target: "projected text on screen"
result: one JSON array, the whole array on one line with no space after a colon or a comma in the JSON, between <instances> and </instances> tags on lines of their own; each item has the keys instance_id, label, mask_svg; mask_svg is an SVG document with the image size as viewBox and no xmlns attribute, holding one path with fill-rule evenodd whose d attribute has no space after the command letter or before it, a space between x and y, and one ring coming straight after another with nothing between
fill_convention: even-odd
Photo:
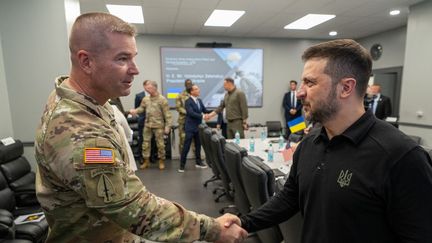
<instances>
[{"instance_id":1,"label":"projected text on screen","mask_svg":"<svg viewBox=\"0 0 432 243\"><path fill-rule=\"evenodd\" d=\"M168 98L171 107L175 107L175 97L184 90L184 79L190 79L200 87L201 91L201 98L206 106L210 108L219 106L220 103L224 96L223 81L225 77L230 77L234 79L237 87L245 93L250 107L258 107L262 106L263 85L263 49L257 49L216 48L181 48L161 47L162 87L163 95Z\"/></svg>"}]
</instances>

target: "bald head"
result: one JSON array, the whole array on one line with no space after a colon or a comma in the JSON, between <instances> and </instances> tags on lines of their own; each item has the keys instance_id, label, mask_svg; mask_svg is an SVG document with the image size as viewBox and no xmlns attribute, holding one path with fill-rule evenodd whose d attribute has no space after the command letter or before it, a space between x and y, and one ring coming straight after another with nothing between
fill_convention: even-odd
<instances>
[{"instance_id":1,"label":"bald head","mask_svg":"<svg viewBox=\"0 0 432 243\"><path fill-rule=\"evenodd\" d=\"M69 46L73 64L74 62L74 54L81 50L85 50L91 52L99 52L110 47L108 42L107 33L117 33L131 36L135 36L136 32L135 28L131 25L117 17L106 13L86 13L78 17L72 27L69 42Z\"/></svg>"}]
</instances>

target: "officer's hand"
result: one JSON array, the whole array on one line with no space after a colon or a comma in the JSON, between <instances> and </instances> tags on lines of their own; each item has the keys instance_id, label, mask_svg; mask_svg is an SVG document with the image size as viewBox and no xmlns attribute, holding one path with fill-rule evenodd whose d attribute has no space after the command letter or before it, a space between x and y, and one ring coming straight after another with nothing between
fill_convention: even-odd
<instances>
[{"instance_id":1,"label":"officer's hand","mask_svg":"<svg viewBox=\"0 0 432 243\"><path fill-rule=\"evenodd\" d=\"M164 133L167 134L171 133L170 132L170 128L169 127L165 127Z\"/></svg>"},{"instance_id":2,"label":"officer's hand","mask_svg":"<svg viewBox=\"0 0 432 243\"><path fill-rule=\"evenodd\" d=\"M219 237L215 242L216 243L238 243L242 242L248 237L248 233L246 231L236 224L234 224L227 228L222 227Z\"/></svg>"},{"instance_id":3,"label":"officer's hand","mask_svg":"<svg viewBox=\"0 0 432 243\"><path fill-rule=\"evenodd\" d=\"M136 116L137 114L137 109L130 109L129 112L132 116Z\"/></svg>"},{"instance_id":4,"label":"officer's hand","mask_svg":"<svg viewBox=\"0 0 432 243\"><path fill-rule=\"evenodd\" d=\"M218 130L221 128L221 125L217 124L216 127Z\"/></svg>"},{"instance_id":5,"label":"officer's hand","mask_svg":"<svg viewBox=\"0 0 432 243\"><path fill-rule=\"evenodd\" d=\"M219 237L217 241L215 241L216 243L229 242L241 242L245 239L246 239L248 234L245 230L240 227L241 223L240 219L236 216L231 214L226 214L216 219L216 221L220 224L221 230L220 236Z\"/></svg>"}]
</instances>

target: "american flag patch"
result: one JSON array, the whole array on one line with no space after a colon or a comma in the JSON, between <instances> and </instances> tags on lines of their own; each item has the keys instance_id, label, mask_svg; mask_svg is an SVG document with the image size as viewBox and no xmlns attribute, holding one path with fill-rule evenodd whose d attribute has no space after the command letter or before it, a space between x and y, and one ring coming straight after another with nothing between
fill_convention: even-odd
<instances>
[{"instance_id":1,"label":"american flag patch","mask_svg":"<svg viewBox=\"0 0 432 243\"><path fill-rule=\"evenodd\" d=\"M84 155L84 163L114 163L114 158L113 151L112 149L100 148L85 148Z\"/></svg>"}]
</instances>

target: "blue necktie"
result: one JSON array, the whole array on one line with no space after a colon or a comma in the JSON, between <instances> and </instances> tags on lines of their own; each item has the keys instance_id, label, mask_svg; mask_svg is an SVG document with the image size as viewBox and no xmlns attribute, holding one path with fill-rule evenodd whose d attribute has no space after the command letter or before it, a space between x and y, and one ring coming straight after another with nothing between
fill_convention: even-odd
<instances>
[{"instance_id":1,"label":"blue necktie","mask_svg":"<svg viewBox=\"0 0 432 243\"><path fill-rule=\"evenodd\" d=\"M199 101L197 98L196 102L199 112L201 112L200 103L199 105Z\"/></svg>"}]
</instances>

